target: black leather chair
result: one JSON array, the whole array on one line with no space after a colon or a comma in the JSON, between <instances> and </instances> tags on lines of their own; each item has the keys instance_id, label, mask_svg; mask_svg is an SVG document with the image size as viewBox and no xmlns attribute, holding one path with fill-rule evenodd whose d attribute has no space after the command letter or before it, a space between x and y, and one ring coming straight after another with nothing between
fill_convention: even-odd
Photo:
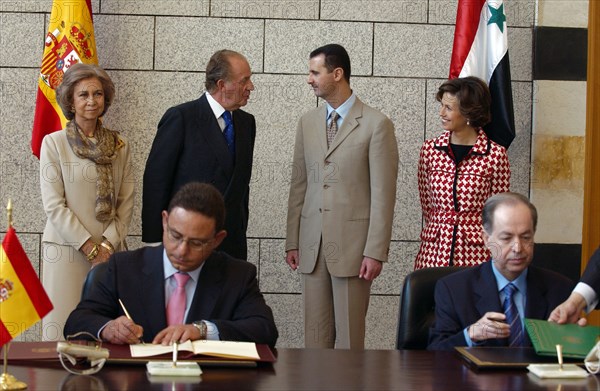
<instances>
[{"instance_id":1,"label":"black leather chair","mask_svg":"<svg viewBox=\"0 0 600 391\"><path fill-rule=\"evenodd\" d=\"M429 329L433 323L435 315L435 308L434 291L436 282L441 278L464 268L453 266L451 267L444 267L420 269L413 272L406 276L403 286L401 296L399 317L396 346L397 349L407 349L411 350L426 349L428 344Z\"/></svg>"},{"instance_id":2,"label":"black leather chair","mask_svg":"<svg viewBox=\"0 0 600 391\"><path fill-rule=\"evenodd\" d=\"M90 270L87 275L82 288L81 300L88 298L96 282L100 280L105 275L108 268L108 262L104 262L99 264Z\"/></svg>"}]
</instances>

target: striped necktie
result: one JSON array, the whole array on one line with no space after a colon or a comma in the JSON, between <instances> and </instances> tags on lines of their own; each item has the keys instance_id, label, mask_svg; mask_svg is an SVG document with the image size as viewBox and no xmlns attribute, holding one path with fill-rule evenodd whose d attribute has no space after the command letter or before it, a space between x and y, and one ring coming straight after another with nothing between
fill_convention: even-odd
<instances>
[{"instance_id":1,"label":"striped necktie","mask_svg":"<svg viewBox=\"0 0 600 391\"><path fill-rule=\"evenodd\" d=\"M505 299L503 305L504 312L506 316L506 321L510 327L510 335L508 339L509 346L514 347L523 346L524 338L523 330L520 317L513 298L514 293L518 291L518 289L514 284L510 283L503 288Z\"/></svg>"}]
</instances>

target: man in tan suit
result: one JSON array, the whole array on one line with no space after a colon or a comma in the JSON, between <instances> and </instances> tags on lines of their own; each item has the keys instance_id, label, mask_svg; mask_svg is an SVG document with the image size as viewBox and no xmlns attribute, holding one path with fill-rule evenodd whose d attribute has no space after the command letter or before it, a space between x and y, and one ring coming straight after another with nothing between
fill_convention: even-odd
<instances>
[{"instance_id":1,"label":"man in tan suit","mask_svg":"<svg viewBox=\"0 0 600 391\"><path fill-rule=\"evenodd\" d=\"M350 59L345 49L340 45L330 44L317 49L310 54L308 82L317 96L328 102L302 116L297 129L287 220L286 261L293 270L299 270L303 275L305 346L309 348L329 348L364 349L365 321L369 300L371 283L382 271L382 262L387 260L391 235L398 166L398 151L392 121L380 112L362 103L354 94L350 87Z\"/></svg>"}]
</instances>

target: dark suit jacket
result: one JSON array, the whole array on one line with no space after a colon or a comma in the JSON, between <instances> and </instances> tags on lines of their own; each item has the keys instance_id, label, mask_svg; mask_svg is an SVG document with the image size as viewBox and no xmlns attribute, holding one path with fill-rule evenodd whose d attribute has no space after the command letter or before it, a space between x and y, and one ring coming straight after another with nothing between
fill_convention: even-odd
<instances>
[{"instance_id":1,"label":"dark suit jacket","mask_svg":"<svg viewBox=\"0 0 600 391\"><path fill-rule=\"evenodd\" d=\"M590 259L582 276L580 281L585 283L591 287L595 291L597 295L600 295L600 247L594 253ZM600 309L600 305L596 309Z\"/></svg>"},{"instance_id":2,"label":"dark suit jacket","mask_svg":"<svg viewBox=\"0 0 600 391\"><path fill-rule=\"evenodd\" d=\"M64 330L65 336L81 331L86 331L94 335L109 321L124 314L117 300L121 298L133 320L144 328L143 340L151 341L159 331L167 327L166 319L163 262L163 246L142 248L134 251L116 253L110 258L107 271L90 293L88 297L82 300L68 318ZM198 284L185 323L189 324L197 320L207 320L217 325L221 340L246 341L275 345L278 335L271 310L260 293L256 276L256 267L247 262L234 259L222 252L215 252L206 261L200 274Z\"/></svg>"},{"instance_id":3,"label":"dark suit jacket","mask_svg":"<svg viewBox=\"0 0 600 391\"><path fill-rule=\"evenodd\" d=\"M496 280L492 270L491 262L489 261L478 266L444 277L437 282L435 290L435 320L430 332L428 350L452 350L456 346L466 346L463 330L480 319L487 312L503 312L497 288ZM527 297L525 305L525 317L546 320L554 308L568 298L575 284L570 279L551 271L530 265L527 277ZM507 338L483 341L482 346L507 346Z\"/></svg>"},{"instance_id":4,"label":"dark suit jacket","mask_svg":"<svg viewBox=\"0 0 600 391\"><path fill-rule=\"evenodd\" d=\"M225 228L228 234L219 249L238 259L247 260L246 232L248 220L249 186L251 175L256 127L254 116L241 110L233 111L236 150L235 163L231 157L223 134L204 93L200 98L168 109L158 124L158 129L145 166L143 186L142 225L142 241L147 242L162 242L161 211L166 210L172 197L182 185L195 181L211 183L223 194L226 208Z\"/></svg>"}]
</instances>

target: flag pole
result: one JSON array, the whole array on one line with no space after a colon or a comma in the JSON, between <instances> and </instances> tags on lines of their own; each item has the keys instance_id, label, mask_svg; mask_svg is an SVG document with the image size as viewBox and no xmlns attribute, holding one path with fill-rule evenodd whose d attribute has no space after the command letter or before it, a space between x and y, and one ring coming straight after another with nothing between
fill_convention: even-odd
<instances>
[{"instance_id":1,"label":"flag pole","mask_svg":"<svg viewBox=\"0 0 600 391\"><path fill-rule=\"evenodd\" d=\"M7 230L11 228L12 226L12 204L12 199L9 198L8 203L6 208L7 212L7 216L8 224Z\"/></svg>"},{"instance_id":2,"label":"flag pole","mask_svg":"<svg viewBox=\"0 0 600 391\"><path fill-rule=\"evenodd\" d=\"M0 390L22 390L27 388L27 384L18 380L7 372L8 352L10 345L10 341L3 346L3 370L0 376ZM8 224L7 231L12 227L12 201L10 198L6 207Z\"/></svg>"}]
</instances>

